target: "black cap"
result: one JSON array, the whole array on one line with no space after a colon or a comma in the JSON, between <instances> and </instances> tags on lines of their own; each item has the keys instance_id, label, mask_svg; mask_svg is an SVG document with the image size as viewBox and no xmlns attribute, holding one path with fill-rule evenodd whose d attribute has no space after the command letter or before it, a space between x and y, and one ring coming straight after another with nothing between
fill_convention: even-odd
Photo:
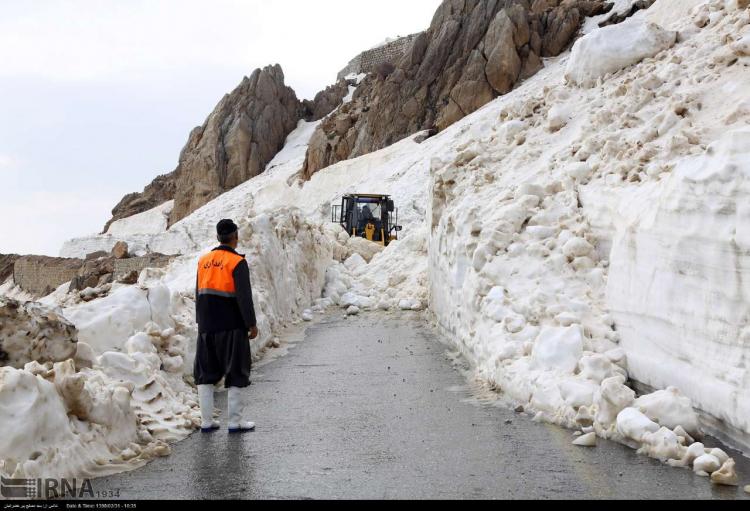
<instances>
[{"instance_id":1,"label":"black cap","mask_svg":"<svg viewBox=\"0 0 750 511\"><path fill-rule=\"evenodd\" d=\"M220 236L227 236L232 234L238 231L238 227L232 220L226 219L220 221L217 225L217 234Z\"/></svg>"}]
</instances>

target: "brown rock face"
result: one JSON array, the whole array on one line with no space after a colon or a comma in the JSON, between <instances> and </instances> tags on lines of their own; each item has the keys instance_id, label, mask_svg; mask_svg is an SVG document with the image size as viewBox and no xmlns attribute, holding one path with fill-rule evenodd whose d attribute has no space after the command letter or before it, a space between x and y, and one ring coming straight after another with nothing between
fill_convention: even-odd
<instances>
[{"instance_id":1,"label":"brown rock face","mask_svg":"<svg viewBox=\"0 0 750 511\"><path fill-rule=\"evenodd\" d=\"M312 137L303 172L307 178L319 170L339 161L381 149L418 131L431 128L444 129L500 95L507 93L521 80L532 75L542 67L541 57L556 56L569 46L585 17L607 12L613 5L600 0L444 0L434 15L430 28L419 36L390 74L371 74L358 88L351 103L342 106L337 114L325 120Z\"/></svg>"},{"instance_id":2,"label":"brown rock face","mask_svg":"<svg viewBox=\"0 0 750 511\"><path fill-rule=\"evenodd\" d=\"M222 99L203 125L194 129L180 155L178 167L172 173L159 177L141 193L127 195L113 211L113 218L109 223L151 209L171 199L176 201L170 217L170 225L180 220L216 197L262 172L267 164L283 146L286 138L304 115L304 107L297 99L293 90L284 84L284 73L279 65L255 70L250 77L246 77L236 89ZM318 112L325 110L321 99Z\"/></svg>"},{"instance_id":3,"label":"brown rock face","mask_svg":"<svg viewBox=\"0 0 750 511\"><path fill-rule=\"evenodd\" d=\"M170 216L170 225L178 221L224 192L233 188L262 172L267 164L283 146L286 138L296 127L303 113L303 109L293 90L284 85L284 73L279 65L257 70L230 94L224 97L203 126L193 130L180 156L179 165L175 172L176 180L175 206Z\"/></svg>"},{"instance_id":4,"label":"brown rock face","mask_svg":"<svg viewBox=\"0 0 750 511\"><path fill-rule=\"evenodd\" d=\"M69 292L84 290L88 288L96 288L100 286L100 282L107 281L107 276L111 276L114 272L115 257L111 256L101 258L88 260L84 262L77 275L71 281Z\"/></svg>"},{"instance_id":5,"label":"brown rock face","mask_svg":"<svg viewBox=\"0 0 750 511\"><path fill-rule=\"evenodd\" d=\"M627 11L620 13L615 13L599 24L599 27L603 27L621 23L639 11L647 9L651 7L656 0L639 0L634 3L631 6Z\"/></svg>"},{"instance_id":6,"label":"brown rock face","mask_svg":"<svg viewBox=\"0 0 750 511\"><path fill-rule=\"evenodd\" d=\"M116 221L154 208L174 198L176 189L175 182L175 173L168 174L159 176L140 193L132 193L125 196L115 207L112 211L113 216L107 223L104 228L103 232L107 232L111 224Z\"/></svg>"},{"instance_id":7,"label":"brown rock face","mask_svg":"<svg viewBox=\"0 0 750 511\"><path fill-rule=\"evenodd\" d=\"M304 100L303 103L305 110L305 117L307 121L316 121L324 117L340 106L343 100L349 94L349 84L346 80L342 79L335 84L318 93L313 100Z\"/></svg>"}]
</instances>

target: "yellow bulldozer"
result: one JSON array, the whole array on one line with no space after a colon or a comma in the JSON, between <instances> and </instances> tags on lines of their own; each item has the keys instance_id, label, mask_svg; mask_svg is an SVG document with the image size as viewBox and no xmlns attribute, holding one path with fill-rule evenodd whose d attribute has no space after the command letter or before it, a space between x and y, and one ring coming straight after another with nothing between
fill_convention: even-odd
<instances>
[{"instance_id":1,"label":"yellow bulldozer","mask_svg":"<svg viewBox=\"0 0 750 511\"><path fill-rule=\"evenodd\" d=\"M341 204L332 206L332 222L340 224L350 236L361 237L384 246L388 246L390 242L398 239L398 233L403 229L398 224L398 211L391 197L387 195L367 194L352 194L342 197Z\"/></svg>"}]
</instances>

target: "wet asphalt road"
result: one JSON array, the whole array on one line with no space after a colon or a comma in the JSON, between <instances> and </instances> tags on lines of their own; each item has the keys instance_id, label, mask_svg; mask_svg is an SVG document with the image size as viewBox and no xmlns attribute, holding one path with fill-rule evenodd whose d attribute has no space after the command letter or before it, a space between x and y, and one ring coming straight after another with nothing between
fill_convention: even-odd
<instances>
[{"instance_id":1,"label":"wet asphalt road","mask_svg":"<svg viewBox=\"0 0 750 511\"><path fill-rule=\"evenodd\" d=\"M446 356L446 350L419 315L396 317L369 315L351 319L332 318L308 328L304 341L292 346L287 354L254 369L246 416L259 424L256 433L230 437L224 430L212 435L196 434L173 447L173 454L133 472L94 481L96 492L119 490L122 499L304 499L501 498L572 499L635 498L669 499L748 498L741 488L717 487L683 469L673 469L616 443L602 442L593 450L573 446L571 432L535 422L502 407L477 405L469 396L465 379ZM750 461L737 457L742 484L750 484ZM225 395L219 395L216 405L225 408Z\"/></svg>"}]
</instances>

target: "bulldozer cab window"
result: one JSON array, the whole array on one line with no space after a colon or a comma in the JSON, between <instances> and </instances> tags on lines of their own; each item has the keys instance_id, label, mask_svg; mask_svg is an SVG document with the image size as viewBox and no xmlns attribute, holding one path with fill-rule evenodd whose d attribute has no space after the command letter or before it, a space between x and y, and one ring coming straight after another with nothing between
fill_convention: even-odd
<instances>
[{"instance_id":1,"label":"bulldozer cab window","mask_svg":"<svg viewBox=\"0 0 750 511\"><path fill-rule=\"evenodd\" d=\"M358 203L357 206L358 213L358 217L363 220L380 220L382 217L382 209L380 203Z\"/></svg>"}]
</instances>

